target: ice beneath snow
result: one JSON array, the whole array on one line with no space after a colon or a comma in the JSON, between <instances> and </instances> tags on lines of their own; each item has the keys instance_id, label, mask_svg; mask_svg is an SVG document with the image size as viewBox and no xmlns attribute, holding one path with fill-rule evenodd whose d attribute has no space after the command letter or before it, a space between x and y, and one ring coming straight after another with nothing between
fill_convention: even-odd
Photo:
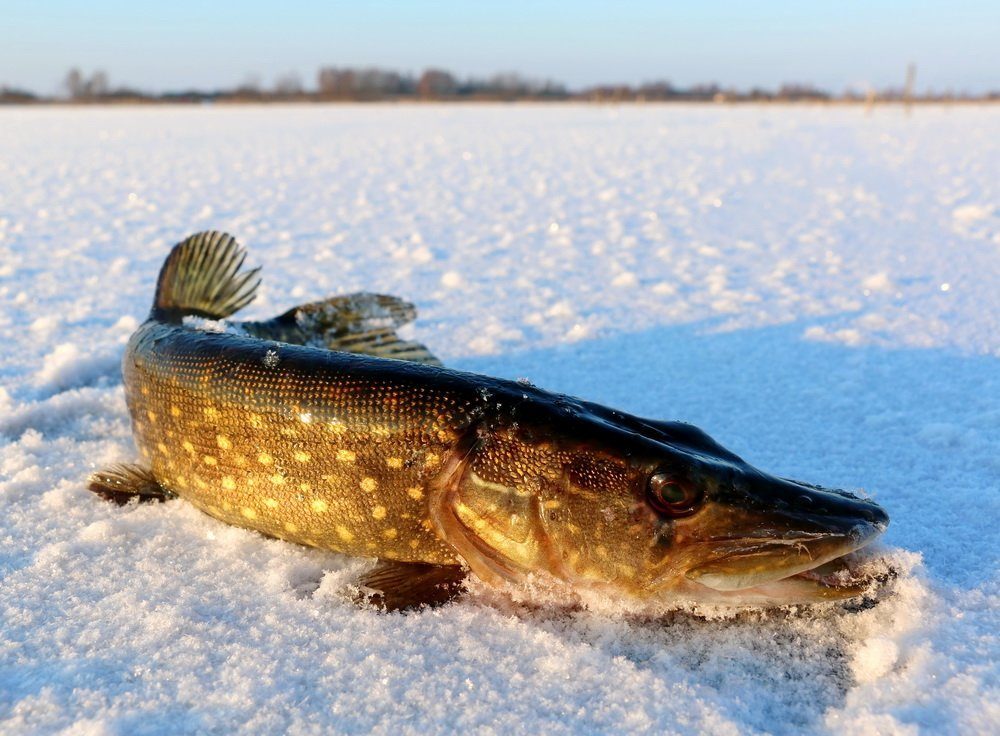
<instances>
[{"instance_id":1,"label":"ice beneath snow","mask_svg":"<svg viewBox=\"0 0 1000 736\"><path fill-rule=\"evenodd\" d=\"M205 732L488 733L995 733L1000 731L1000 172L1000 108L971 106L914 110L804 107L486 106L7 109L0 111L0 665L0 731L88 734ZM893 517L882 549L901 572L883 603L863 611L805 610L712 618L681 611L653 618L618 608L571 610L477 587L458 604L410 615L378 615L341 600L337 592L364 563L268 539L212 521L184 503L119 509L84 490L88 471L134 455L117 368L124 342L148 310L158 267L173 242L209 227L235 233L265 270L261 296L246 314L257 319L328 294L364 290L397 294L418 304L422 316L411 330L450 366L515 378L647 415L692 421L749 461L774 473L870 493Z\"/></svg>"}]
</instances>

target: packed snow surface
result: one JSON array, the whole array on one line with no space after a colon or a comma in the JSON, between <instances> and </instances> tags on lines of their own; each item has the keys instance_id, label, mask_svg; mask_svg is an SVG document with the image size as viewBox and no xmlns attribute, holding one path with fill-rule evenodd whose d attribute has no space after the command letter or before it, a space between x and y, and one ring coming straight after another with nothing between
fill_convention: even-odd
<instances>
[{"instance_id":1,"label":"packed snow surface","mask_svg":"<svg viewBox=\"0 0 1000 736\"><path fill-rule=\"evenodd\" d=\"M528 106L223 107L1 110L0 128L0 731L89 734L202 732L313 733L1000 733L1000 107L842 109L838 107ZM227 528L183 502L118 509L84 490L91 470L135 456L118 372L123 343L147 313L159 265L174 242L201 228L235 233L264 268L264 287L246 315L260 318L325 295L366 289L404 296L422 310L412 333L453 367L532 382L637 413L693 422L752 463L776 474L868 493L893 517L881 551L899 571L879 605L719 616L685 610L653 617L612 606L573 609L476 586L464 599L437 610L385 616L347 603L338 592L365 563Z\"/></svg>"}]
</instances>

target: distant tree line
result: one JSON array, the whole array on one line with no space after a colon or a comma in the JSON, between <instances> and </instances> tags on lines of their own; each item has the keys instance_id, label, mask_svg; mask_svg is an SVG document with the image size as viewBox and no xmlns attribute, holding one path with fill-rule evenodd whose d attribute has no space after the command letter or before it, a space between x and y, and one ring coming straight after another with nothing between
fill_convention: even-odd
<instances>
[{"instance_id":1,"label":"distant tree line","mask_svg":"<svg viewBox=\"0 0 1000 736\"><path fill-rule=\"evenodd\" d=\"M556 81L531 79L516 73L500 73L487 78L460 79L447 70L430 68L417 75L374 67L322 67L317 73L315 86L308 90L295 72L279 75L271 86L264 86L258 77L250 76L232 88L212 90L178 90L155 94L123 86L113 87L106 72L97 69L88 75L77 68L71 69L64 77L61 96L44 97L23 89L0 86L0 104L44 103L63 100L78 103L151 102L391 101L418 100L453 101L579 100L601 102L713 101L718 102L819 101L919 101L1000 100L1000 90L978 95L951 92L914 94L913 87L915 69L910 65L904 87L860 92L848 91L836 95L805 83L785 84L774 90L759 88L744 90L710 83L678 88L668 81L657 81L636 85L597 85L574 91Z\"/></svg>"}]
</instances>

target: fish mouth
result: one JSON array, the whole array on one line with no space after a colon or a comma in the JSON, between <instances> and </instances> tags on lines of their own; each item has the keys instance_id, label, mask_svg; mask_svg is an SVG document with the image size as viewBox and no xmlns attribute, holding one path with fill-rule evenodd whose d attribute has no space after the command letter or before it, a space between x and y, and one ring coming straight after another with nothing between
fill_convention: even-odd
<instances>
[{"instance_id":1,"label":"fish mouth","mask_svg":"<svg viewBox=\"0 0 1000 736\"><path fill-rule=\"evenodd\" d=\"M865 569L866 548L886 530L889 520L885 511L875 503L841 491L834 491L783 479L762 477L755 487L745 490L747 496L717 510L715 519L689 539L692 564L683 575L694 597L747 603L790 604L845 599L862 595L871 589L876 580ZM713 526L719 533L710 533Z\"/></svg>"},{"instance_id":2,"label":"fish mouth","mask_svg":"<svg viewBox=\"0 0 1000 736\"><path fill-rule=\"evenodd\" d=\"M851 598L864 594L876 582L873 576L863 571L864 549L882 533L885 528L867 523L846 538L834 538L817 535L794 536L761 544L760 539L744 539L736 542L737 547L721 557L688 570L685 576L688 581L711 593L710 597L756 603L770 603L787 604Z\"/></svg>"}]
</instances>

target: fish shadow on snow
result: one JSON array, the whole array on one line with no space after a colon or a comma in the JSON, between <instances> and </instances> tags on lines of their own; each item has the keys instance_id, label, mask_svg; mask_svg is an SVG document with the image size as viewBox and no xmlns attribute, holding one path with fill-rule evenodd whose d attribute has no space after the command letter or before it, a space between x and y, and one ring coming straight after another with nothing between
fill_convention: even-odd
<instances>
[{"instance_id":1,"label":"fish shadow on snow","mask_svg":"<svg viewBox=\"0 0 1000 736\"><path fill-rule=\"evenodd\" d=\"M527 352L449 361L456 368L513 378L524 377L545 388L575 395L644 416L692 422L752 464L774 474L869 494L887 509L892 521L882 544L921 554L932 585L970 587L982 583L982 569L995 570L1000 561L996 547L977 543L990 537L1000 509L996 496L983 490L997 487L1000 462L1000 361L993 357L957 354L943 349L892 349L805 340L803 323L716 333L705 323L660 328ZM887 585L883 612L841 606L746 612L718 620L678 610L665 616L613 615L525 606L489 594L476 596L481 602L530 621L571 642L585 642L612 657L625 657L637 669L658 672L669 681L686 681L694 689L708 685L718 693L720 706L763 729L806 726L843 701L856 680L851 661L858 641L921 603L922 584L911 582Z\"/></svg>"}]
</instances>

